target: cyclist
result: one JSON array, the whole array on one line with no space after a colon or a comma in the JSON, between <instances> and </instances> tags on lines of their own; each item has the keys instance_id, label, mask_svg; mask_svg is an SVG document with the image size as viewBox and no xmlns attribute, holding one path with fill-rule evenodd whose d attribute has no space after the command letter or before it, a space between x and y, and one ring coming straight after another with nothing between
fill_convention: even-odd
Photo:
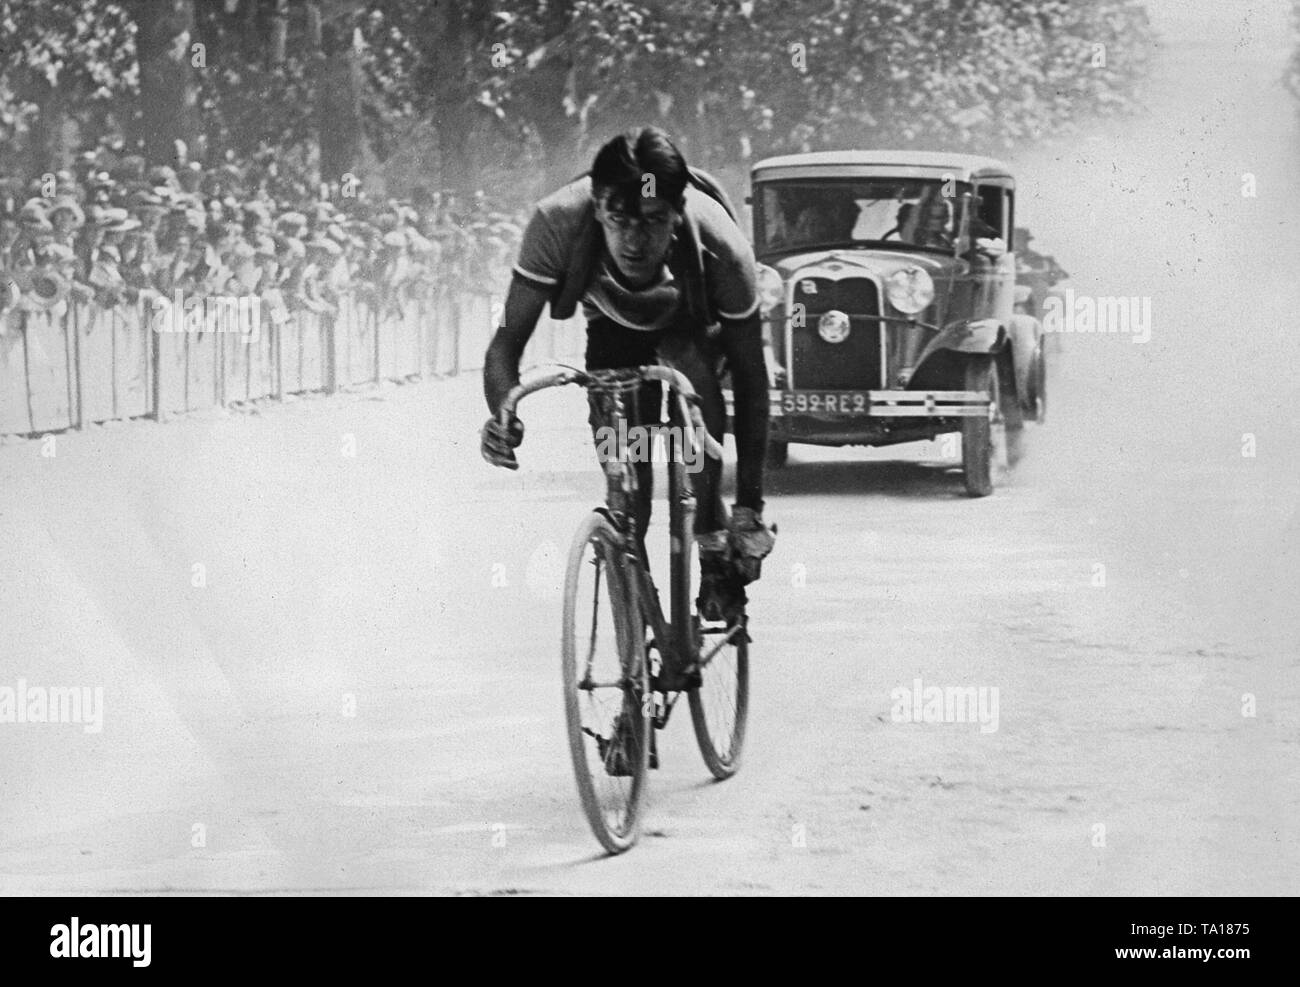
<instances>
[{"instance_id":1,"label":"cyclist","mask_svg":"<svg viewBox=\"0 0 1300 987\"><path fill-rule=\"evenodd\" d=\"M769 399L756 292L754 254L712 178L690 168L664 131L651 127L618 135L597 151L591 171L540 201L524 233L500 325L485 355L484 392L492 416L481 432L482 456L494 465L517 469L513 451L522 441L524 429L517 417L504 426L496 418L501 402L518 380L521 355L547 303L553 318L569 318L581 301L587 322L586 367L590 370L632 367L663 361L686 375L699 395L706 428L719 441L726 428L720 381L719 356L730 371L735 398L734 421L738 459L736 504L726 525L720 491L721 464L710 459L691 477L698 504L694 526L701 562L700 614L707 620L724 620L736 615L746 602L743 585L760 577L761 561L774 545L774 532L762 522L762 491ZM629 409L629 425L657 425L662 389L650 382ZM638 486L635 522L642 539L650 518L652 463L635 463Z\"/></svg>"}]
</instances>

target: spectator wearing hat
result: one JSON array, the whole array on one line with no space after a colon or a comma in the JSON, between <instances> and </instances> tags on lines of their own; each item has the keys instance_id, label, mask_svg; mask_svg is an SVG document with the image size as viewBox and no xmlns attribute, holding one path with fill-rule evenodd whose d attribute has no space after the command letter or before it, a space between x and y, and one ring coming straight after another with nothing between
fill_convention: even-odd
<instances>
[{"instance_id":1,"label":"spectator wearing hat","mask_svg":"<svg viewBox=\"0 0 1300 987\"><path fill-rule=\"evenodd\" d=\"M383 235L380 259L380 291L381 311L393 311L401 318L406 310L408 282L412 275L406 236L401 230L393 229Z\"/></svg>"},{"instance_id":2,"label":"spectator wearing hat","mask_svg":"<svg viewBox=\"0 0 1300 987\"><path fill-rule=\"evenodd\" d=\"M263 234L257 237L254 243L255 260L260 268L260 296L264 303L262 310L265 319L272 325L279 327L289 321L290 315L281 286L282 272L279 259L279 247L271 236Z\"/></svg>"},{"instance_id":3,"label":"spectator wearing hat","mask_svg":"<svg viewBox=\"0 0 1300 987\"><path fill-rule=\"evenodd\" d=\"M37 256L54 237L54 228L47 215L47 205L44 199L34 198L28 200L18 212L19 233L10 247L10 265L12 270L18 271L29 270L37 264Z\"/></svg>"},{"instance_id":4,"label":"spectator wearing hat","mask_svg":"<svg viewBox=\"0 0 1300 987\"><path fill-rule=\"evenodd\" d=\"M184 224L169 225L159 244L159 252L156 259L153 279L155 287L164 295L170 297L179 285L190 261L190 254L193 241L193 231Z\"/></svg>"},{"instance_id":5,"label":"spectator wearing hat","mask_svg":"<svg viewBox=\"0 0 1300 987\"><path fill-rule=\"evenodd\" d=\"M178 288L186 294L205 295L222 293L231 277L231 272L213 245L200 236L195 236L190 243L189 255L183 263L178 264L179 272L175 277L173 291Z\"/></svg>"},{"instance_id":6,"label":"spectator wearing hat","mask_svg":"<svg viewBox=\"0 0 1300 987\"><path fill-rule=\"evenodd\" d=\"M75 244L76 238L86 222L85 214L77 200L72 195L60 195L55 198L51 204L47 215L54 229L53 236L54 241L72 248Z\"/></svg>"},{"instance_id":7,"label":"spectator wearing hat","mask_svg":"<svg viewBox=\"0 0 1300 987\"><path fill-rule=\"evenodd\" d=\"M141 223L128 214L127 210L121 207L99 208L96 215L94 232L88 242L89 250L83 254L83 261L89 271L89 283L97 291L96 300L107 307L115 306L126 299L126 281L121 269L122 261L122 243L125 235L139 228Z\"/></svg>"},{"instance_id":8,"label":"spectator wearing hat","mask_svg":"<svg viewBox=\"0 0 1300 987\"><path fill-rule=\"evenodd\" d=\"M85 214L77 200L70 196L58 196L52 202L48 213L53 229L52 244L65 248L71 256L71 268L66 274L80 290L73 292L79 298L88 289L85 283L88 276L88 270L83 255L77 252L86 222ZM63 256L62 250L58 255Z\"/></svg>"},{"instance_id":9,"label":"spectator wearing hat","mask_svg":"<svg viewBox=\"0 0 1300 987\"><path fill-rule=\"evenodd\" d=\"M172 192L181 192L181 186L176 171L169 166L165 165L156 165L148 169L147 178L149 185L155 189L165 188Z\"/></svg>"},{"instance_id":10,"label":"spectator wearing hat","mask_svg":"<svg viewBox=\"0 0 1300 987\"><path fill-rule=\"evenodd\" d=\"M302 296L310 309L320 312L336 312L339 299L339 293L334 271L337 264L342 261L343 249L335 240L318 233L305 243L306 263L303 270L301 289Z\"/></svg>"},{"instance_id":11,"label":"spectator wearing hat","mask_svg":"<svg viewBox=\"0 0 1300 987\"><path fill-rule=\"evenodd\" d=\"M123 234L120 269L127 287L124 297L133 302L140 297L148 297L156 292L154 279L157 248L153 237L142 227Z\"/></svg>"},{"instance_id":12,"label":"spectator wearing hat","mask_svg":"<svg viewBox=\"0 0 1300 987\"><path fill-rule=\"evenodd\" d=\"M255 292L263 274L262 268L257 262L257 252L253 245L242 239L233 246L229 263L232 272L232 276L226 286L225 293L241 296L251 295Z\"/></svg>"},{"instance_id":13,"label":"spectator wearing hat","mask_svg":"<svg viewBox=\"0 0 1300 987\"><path fill-rule=\"evenodd\" d=\"M92 174L90 182L91 194L91 202L101 207L106 207L110 205L117 192L117 183L108 171L99 171Z\"/></svg>"},{"instance_id":14,"label":"spectator wearing hat","mask_svg":"<svg viewBox=\"0 0 1300 987\"><path fill-rule=\"evenodd\" d=\"M290 308L295 308L301 293L301 281L303 269L306 263L306 255L305 246L300 239L279 234L275 238L277 258L280 268L279 286Z\"/></svg>"}]
</instances>

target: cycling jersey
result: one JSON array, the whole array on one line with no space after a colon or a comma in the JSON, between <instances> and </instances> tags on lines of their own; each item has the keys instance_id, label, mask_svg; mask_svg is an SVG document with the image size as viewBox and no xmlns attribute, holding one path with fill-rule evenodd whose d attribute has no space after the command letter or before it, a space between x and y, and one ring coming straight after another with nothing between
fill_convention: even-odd
<instances>
[{"instance_id":1,"label":"cycling jersey","mask_svg":"<svg viewBox=\"0 0 1300 987\"><path fill-rule=\"evenodd\" d=\"M692 184L684 191L684 207L664 266L650 284L639 290L629 288L615 276L615 263L607 254L604 231L597 220L590 177L582 176L540 201L528 223L513 272L517 283L541 292L549 301L551 318L570 319L581 303L588 317L588 367L639 365L661 359L685 373L701 397L706 426L718 438L726 431L726 416L719 379L718 356L725 359L735 393L736 504L762 512L762 472L767 437L768 393L759 322L755 255L727 206L718 200L725 197L711 177L692 168ZM489 348L484 369L484 387L491 409L518 380L518 363L535 324L500 327ZM721 529L720 463L709 459L692 481L697 487L696 532Z\"/></svg>"},{"instance_id":2,"label":"cycling jersey","mask_svg":"<svg viewBox=\"0 0 1300 987\"><path fill-rule=\"evenodd\" d=\"M590 177L583 176L540 201L526 229L514 274L550 293L552 317L562 319L572 316L580 300L590 316L601 315L628 328L653 331L674 323L705 327L723 320L743 320L753 315L758 307L753 249L720 202L691 185L685 191L684 221L677 231L664 273L653 285L639 291L626 288L611 275L592 199Z\"/></svg>"}]
</instances>

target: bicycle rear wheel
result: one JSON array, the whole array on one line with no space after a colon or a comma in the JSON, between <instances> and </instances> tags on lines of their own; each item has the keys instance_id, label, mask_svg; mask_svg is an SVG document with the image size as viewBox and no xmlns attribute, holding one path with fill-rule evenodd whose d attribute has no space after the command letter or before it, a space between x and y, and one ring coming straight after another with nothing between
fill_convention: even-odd
<instances>
[{"instance_id":1,"label":"bicycle rear wheel","mask_svg":"<svg viewBox=\"0 0 1300 987\"><path fill-rule=\"evenodd\" d=\"M692 722L698 745L706 765L716 779L724 780L735 774L739 767L745 733L748 699L748 635L743 617L738 626L724 627L712 624L698 637L701 685L688 693ZM698 550L694 550L688 566L692 587L691 599L698 594Z\"/></svg>"},{"instance_id":2,"label":"bicycle rear wheel","mask_svg":"<svg viewBox=\"0 0 1300 987\"><path fill-rule=\"evenodd\" d=\"M582 808L598 841L611 854L621 853L634 845L639 835L640 809L646 782L652 725L644 628L622 559L622 539L611 521L601 512L592 512L577 530L569 556L565 587L562 639L562 675L570 750Z\"/></svg>"}]
</instances>

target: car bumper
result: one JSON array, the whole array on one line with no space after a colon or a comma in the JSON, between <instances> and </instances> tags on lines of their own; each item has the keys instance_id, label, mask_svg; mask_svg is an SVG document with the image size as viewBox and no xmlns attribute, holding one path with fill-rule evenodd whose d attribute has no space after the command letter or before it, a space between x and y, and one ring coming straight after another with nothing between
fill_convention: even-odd
<instances>
[{"instance_id":1,"label":"car bumper","mask_svg":"<svg viewBox=\"0 0 1300 987\"><path fill-rule=\"evenodd\" d=\"M863 395L863 409L849 412L799 409L797 395L801 392L771 389L769 434L773 440L833 446L858 444L879 445L918 440L961 429L961 419L990 415L990 399L986 392L937 390L876 390L850 393ZM732 412L732 394L726 391L728 419Z\"/></svg>"},{"instance_id":2,"label":"car bumper","mask_svg":"<svg viewBox=\"0 0 1300 987\"><path fill-rule=\"evenodd\" d=\"M865 395L862 409L850 411L820 410L806 407L807 395L814 392L804 392L805 404L801 408L799 404L800 392L769 389L769 414L771 418L794 417L843 425L864 418L936 418L981 417L989 415L990 397L986 392L957 390L872 390L848 393ZM729 419L733 414L734 404L731 389L724 391Z\"/></svg>"}]
</instances>

